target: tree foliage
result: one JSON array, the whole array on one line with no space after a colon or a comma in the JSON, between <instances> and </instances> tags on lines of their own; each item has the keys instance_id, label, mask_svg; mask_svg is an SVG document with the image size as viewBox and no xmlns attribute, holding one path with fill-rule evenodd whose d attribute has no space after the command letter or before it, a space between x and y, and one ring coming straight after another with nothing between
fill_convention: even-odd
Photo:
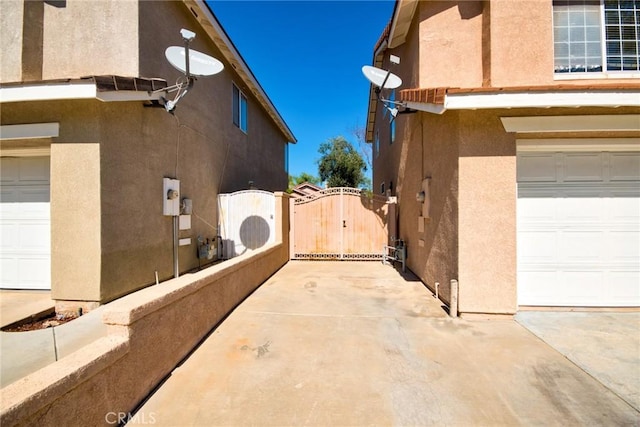
<instances>
[{"instance_id":1,"label":"tree foliage","mask_svg":"<svg viewBox=\"0 0 640 427\"><path fill-rule=\"evenodd\" d=\"M358 151L343 136L339 136L329 139L320 145L319 150L321 157L318 163L319 173L321 181L326 181L328 187L357 187L368 184L368 180L363 172L367 170L367 165Z\"/></svg>"}]
</instances>

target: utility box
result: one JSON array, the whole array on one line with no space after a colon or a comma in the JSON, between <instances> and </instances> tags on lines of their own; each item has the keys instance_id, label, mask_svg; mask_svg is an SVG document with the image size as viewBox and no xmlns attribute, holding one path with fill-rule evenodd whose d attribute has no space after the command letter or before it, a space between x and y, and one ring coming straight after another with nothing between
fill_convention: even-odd
<instances>
[{"instance_id":1,"label":"utility box","mask_svg":"<svg viewBox=\"0 0 640 427\"><path fill-rule=\"evenodd\" d=\"M180 215L180 181L176 179L167 178L163 178L163 215L168 216L176 216Z\"/></svg>"}]
</instances>

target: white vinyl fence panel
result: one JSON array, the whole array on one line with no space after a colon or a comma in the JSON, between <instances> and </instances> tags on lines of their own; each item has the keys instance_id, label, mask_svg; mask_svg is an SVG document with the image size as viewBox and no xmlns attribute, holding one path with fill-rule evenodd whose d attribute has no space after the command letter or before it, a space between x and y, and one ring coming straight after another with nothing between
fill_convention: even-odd
<instances>
[{"instance_id":1,"label":"white vinyl fence panel","mask_svg":"<svg viewBox=\"0 0 640 427\"><path fill-rule=\"evenodd\" d=\"M228 194L222 194L218 195L219 221L219 229L222 242L220 257L225 260L241 255L250 250L257 249L267 244L275 242L275 197L273 193L259 190L247 190Z\"/></svg>"}]
</instances>

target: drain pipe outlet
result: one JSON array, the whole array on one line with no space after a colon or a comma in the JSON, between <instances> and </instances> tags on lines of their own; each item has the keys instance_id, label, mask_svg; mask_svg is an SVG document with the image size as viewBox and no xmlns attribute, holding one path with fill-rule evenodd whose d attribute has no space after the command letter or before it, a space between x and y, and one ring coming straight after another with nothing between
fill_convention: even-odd
<instances>
[{"instance_id":1,"label":"drain pipe outlet","mask_svg":"<svg viewBox=\"0 0 640 427\"><path fill-rule=\"evenodd\" d=\"M450 282L450 304L449 311L450 317L454 317L454 318L458 316L458 281L453 278Z\"/></svg>"}]
</instances>

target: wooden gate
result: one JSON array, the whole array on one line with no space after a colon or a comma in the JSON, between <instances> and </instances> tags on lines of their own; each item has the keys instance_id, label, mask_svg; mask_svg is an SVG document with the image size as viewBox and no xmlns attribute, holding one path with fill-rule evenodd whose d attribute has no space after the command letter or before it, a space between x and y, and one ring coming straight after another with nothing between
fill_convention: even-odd
<instances>
[{"instance_id":1,"label":"wooden gate","mask_svg":"<svg viewBox=\"0 0 640 427\"><path fill-rule=\"evenodd\" d=\"M382 259L383 246L388 242L388 229L390 205L385 197L371 195L354 188L329 188L310 195L291 200L292 213L291 218L291 259L375 260Z\"/></svg>"}]
</instances>

